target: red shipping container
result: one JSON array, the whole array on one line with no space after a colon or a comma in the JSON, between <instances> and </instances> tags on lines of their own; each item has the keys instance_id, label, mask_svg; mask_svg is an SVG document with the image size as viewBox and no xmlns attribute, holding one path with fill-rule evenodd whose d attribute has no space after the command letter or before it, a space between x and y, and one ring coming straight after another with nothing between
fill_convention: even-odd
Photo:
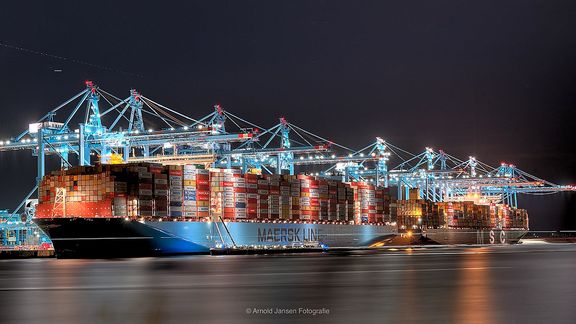
<instances>
[{"instance_id":1,"label":"red shipping container","mask_svg":"<svg viewBox=\"0 0 576 324\"><path fill-rule=\"evenodd\" d=\"M183 175L183 171L181 170L169 170L168 173L169 175L176 176L181 176Z\"/></svg>"}]
</instances>

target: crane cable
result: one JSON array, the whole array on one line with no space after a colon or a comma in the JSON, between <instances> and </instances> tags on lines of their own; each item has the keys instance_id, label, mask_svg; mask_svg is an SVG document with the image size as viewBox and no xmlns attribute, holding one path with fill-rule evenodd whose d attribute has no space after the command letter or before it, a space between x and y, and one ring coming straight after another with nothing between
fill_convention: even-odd
<instances>
[{"instance_id":1,"label":"crane cable","mask_svg":"<svg viewBox=\"0 0 576 324\"><path fill-rule=\"evenodd\" d=\"M118 73L135 77L140 78L144 78L144 76L140 74L129 72L114 68L102 65L92 63L72 58L66 57L44 52L22 47L9 44L0 40L0 46L6 48L11 49L30 54L42 56L60 60L73 63L87 66L106 71Z\"/></svg>"}]
</instances>

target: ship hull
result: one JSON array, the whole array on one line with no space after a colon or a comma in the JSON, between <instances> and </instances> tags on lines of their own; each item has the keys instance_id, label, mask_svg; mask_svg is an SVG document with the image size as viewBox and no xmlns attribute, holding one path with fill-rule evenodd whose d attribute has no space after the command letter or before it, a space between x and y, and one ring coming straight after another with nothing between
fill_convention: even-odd
<instances>
[{"instance_id":1,"label":"ship hull","mask_svg":"<svg viewBox=\"0 0 576 324\"><path fill-rule=\"evenodd\" d=\"M515 244L529 231L522 229L482 229L478 230L474 229L427 229L423 234L424 237L436 243L445 245L458 244Z\"/></svg>"},{"instance_id":2,"label":"ship hull","mask_svg":"<svg viewBox=\"0 0 576 324\"><path fill-rule=\"evenodd\" d=\"M38 218L34 220L52 240L57 258L102 258L159 256L185 254L208 254L211 249L235 245L240 246L290 246L310 242L316 242L327 247L366 247L390 239L397 234L393 226L369 225L271 223L259 223L237 222L221 223L174 221L151 221L141 222L119 218Z\"/></svg>"}]
</instances>

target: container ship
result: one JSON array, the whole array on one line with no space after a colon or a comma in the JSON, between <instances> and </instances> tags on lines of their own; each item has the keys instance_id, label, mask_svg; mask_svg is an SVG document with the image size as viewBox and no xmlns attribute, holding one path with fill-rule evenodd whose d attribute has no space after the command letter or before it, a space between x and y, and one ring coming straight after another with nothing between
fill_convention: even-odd
<instances>
[{"instance_id":1,"label":"container ship","mask_svg":"<svg viewBox=\"0 0 576 324\"><path fill-rule=\"evenodd\" d=\"M383 244L397 235L397 227L390 223L390 195L388 189L359 182L346 183L304 175L272 175L242 174L238 169L204 169L195 165L167 165L140 163L130 164L83 166L53 172L43 178L39 186L39 199L34 220L52 240L57 257L125 257L204 253L227 246L254 247L285 247L315 244L324 247L364 247Z\"/></svg>"},{"instance_id":2,"label":"container ship","mask_svg":"<svg viewBox=\"0 0 576 324\"><path fill-rule=\"evenodd\" d=\"M468 200L437 202L432 202L420 199L419 189L410 189L409 200L399 200L393 203L391 208L396 220L400 232L418 232L425 240L440 244L515 244L528 232L529 224L528 212L524 209L513 208L504 204L498 204L486 202L481 202L473 196Z\"/></svg>"}]
</instances>

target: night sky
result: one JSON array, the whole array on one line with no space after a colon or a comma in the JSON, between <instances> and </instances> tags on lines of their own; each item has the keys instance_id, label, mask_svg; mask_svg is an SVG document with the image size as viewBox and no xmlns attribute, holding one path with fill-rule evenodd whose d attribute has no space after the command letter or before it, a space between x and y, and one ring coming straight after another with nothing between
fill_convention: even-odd
<instances>
[{"instance_id":1,"label":"night sky","mask_svg":"<svg viewBox=\"0 0 576 324\"><path fill-rule=\"evenodd\" d=\"M58 56L63 59L0 46L0 139L7 139L25 129L29 123L84 88L83 81L90 78L104 89L125 99L133 86L146 96L195 118L209 114L214 103L257 124L273 126L282 115L294 124L351 147L362 148L379 136L410 152L421 152L428 145L464 159L471 155L494 166L505 160L528 172L559 184L576 184L575 108L576 104L576 1L422 1L190 1L178 6L165 2L135 3L74 1L62 6L56 2L13 1L0 4L0 43ZM35 160L29 153L0 153L0 208L13 209L34 184ZM576 193L521 200L531 213L531 229L576 229Z\"/></svg>"}]
</instances>

